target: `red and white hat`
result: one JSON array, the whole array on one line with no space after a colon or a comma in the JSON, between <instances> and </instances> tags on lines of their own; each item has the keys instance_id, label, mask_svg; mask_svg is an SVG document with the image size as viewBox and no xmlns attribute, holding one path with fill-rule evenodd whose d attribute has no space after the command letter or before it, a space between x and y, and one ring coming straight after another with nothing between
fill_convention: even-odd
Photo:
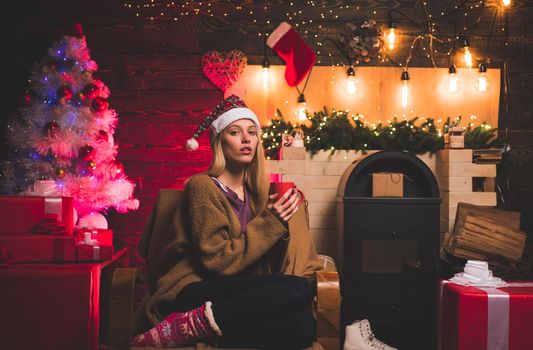
<instances>
[{"instance_id":1,"label":"red and white hat","mask_svg":"<svg viewBox=\"0 0 533 350\"><path fill-rule=\"evenodd\" d=\"M288 85L292 87L297 86L310 71L315 62L316 54L304 41L296 31L292 27L288 22L282 22L269 36L267 40L267 46L271 48L280 58L284 60L286 64L285 73L285 79Z\"/></svg>"},{"instance_id":2,"label":"red and white hat","mask_svg":"<svg viewBox=\"0 0 533 350\"><path fill-rule=\"evenodd\" d=\"M229 125L235 121L242 119L249 119L260 129L260 125L257 117L253 111L247 107L243 100L237 96L233 94L217 105L203 120L193 135L193 137L186 142L186 149L190 150L194 150L198 149L197 137L210 126L216 136L218 134Z\"/></svg>"}]
</instances>

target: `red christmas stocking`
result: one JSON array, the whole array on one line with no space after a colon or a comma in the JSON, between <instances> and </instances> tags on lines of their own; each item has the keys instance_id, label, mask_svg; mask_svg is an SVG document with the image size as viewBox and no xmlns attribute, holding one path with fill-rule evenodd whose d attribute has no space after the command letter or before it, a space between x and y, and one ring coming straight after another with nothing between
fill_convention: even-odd
<instances>
[{"instance_id":1,"label":"red christmas stocking","mask_svg":"<svg viewBox=\"0 0 533 350\"><path fill-rule=\"evenodd\" d=\"M314 64L316 57L315 52L309 47L305 43L296 31L292 28L290 24L286 22L282 22L270 35L267 40L267 46L273 50L286 62L285 79L288 85L292 87L298 85L309 72Z\"/></svg>"}]
</instances>

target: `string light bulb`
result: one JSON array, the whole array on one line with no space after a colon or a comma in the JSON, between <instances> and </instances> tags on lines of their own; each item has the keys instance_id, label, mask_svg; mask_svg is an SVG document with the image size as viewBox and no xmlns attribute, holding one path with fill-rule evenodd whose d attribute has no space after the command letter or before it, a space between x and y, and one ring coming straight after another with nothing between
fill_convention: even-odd
<instances>
[{"instance_id":1,"label":"string light bulb","mask_svg":"<svg viewBox=\"0 0 533 350\"><path fill-rule=\"evenodd\" d=\"M502 0L502 2L504 6L505 7L509 7L511 3L511 0Z\"/></svg>"},{"instance_id":2,"label":"string light bulb","mask_svg":"<svg viewBox=\"0 0 533 350\"><path fill-rule=\"evenodd\" d=\"M456 73L456 69L455 65L451 64L449 68L449 72L448 91L450 93L456 93L458 90L458 79Z\"/></svg>"},{"instance_id":3,"label":"string light bulb","mask_svg":"<svg viewBox=\"0 0 533 350\"><path fill-rule=\"evenodd\" d=\"M262 83L264 87L267 87L270 83L270 68L269 70L270 65L268 59L265 57L262 63Z\"/></svg>"},{"instance_id":4,"label":"string light bulb","mask_svg":"<svg viewBox=\"0 0 533 350\"><path fill-rule=\"evenodd\" d=\"M355 72L355 71L352 66L350 66L347 71L347 80L346 85L347 93L350 95L355 95L356 91Z\"/></svg>"},{"instance_id":5,"label":"string light bulb","mask_svg":"<svg viewBox=\"0 0 533 350\"><path fill-rule=\"evenodd\" d=\"M470 51L470 47L468 39L465 36L461 41L464 52L464 60L465 64L468 68L472 68L472 56Z\"/></svg>"},{"instance_id":6,"label":"string light bulb","mask_svg":"<svg viewBox=\"0 0 533 350\"><path fill-rule=\"evenodd\" d=\"M297 105L298 103L297 110L297 115L299 120L302 121L306 120L307 119L306 110L306 101L303 93L300 93L300 94L297 100Z\"/></svg>"},{"instance_id":7,"label":"string light bulb","mask_svg":"<svg viewBox=\"0 0 533 350\"><path fill-rule=\"evenodd\" d=\"M394 22L390 20L389 25L389 31L387 35L387 41L389 50L393 50L395 47L395 32L396 26Z\"/></svg>"},{"instance_id":8,"label":"string light bulb","mask_svg":"<svg viewBox=\"0 0 533 350\"><path fill-rule=\"evenodd\" d=\"M408 89L408 84L407 84L410 78L408 73L407 71L403 71L401 75L402 84L401 89L401 101L403 109L407 108L409 90Z\"/></svg>"},{"instance_id":9,"label":"string light bulb","mask_svg":"<svg viewBox=\"0 0 533 350\"><path fill-rule=\"evenodd\" d=\"M479 66L479 75L478 79L477 88L480 92L486 92L488 89L488 84L486 75L487 69L486 64L482 62Z\"/></svg>"}]
</instances>

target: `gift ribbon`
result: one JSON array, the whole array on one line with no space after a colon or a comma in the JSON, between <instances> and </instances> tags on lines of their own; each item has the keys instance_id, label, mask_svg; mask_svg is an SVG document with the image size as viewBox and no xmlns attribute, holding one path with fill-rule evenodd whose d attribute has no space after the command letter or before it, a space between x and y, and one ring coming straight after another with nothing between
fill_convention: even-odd
<instances>
[{"instance_id":1,"label":"gift ribbon","mask_svg":"<svg viewBox=\"0 0 533 350\"><path fill-rule=\"evenodd\" d=\"M100 246L93 246L93 259L96 260L100 260Z\"/></svg>"},{"instance_id":2,"label":"gift ribbon","mask_svg":"<svg viewBox=\"0 0 533 350\"><path fill-rule=\"evenodd\" d=\"M487 350L507 350L509 342L509 294L496 288L486 287L477 287L487 293Z\"/></svg>"},{"instance_id":3,"label":"gift ribbon","mask_svg":"<svg viewBox=\"0 0 533 350\"><path fill-rule=\"evenodd\" d=\"M58 221L62 222L63 221L62 208L62 198L60 197L46 197L44 198L45 202L45 213L53 214L57 214Z\"/></svg>"},{"instance_id":4,"label":"gift ribbon","mask_svg":"<svg viewBox=\"0 0 533 350\"><path fill-rule=\"evenodd\" d=\"M509 350L509 310L510 300L509 293L498 288L490 287L478 287L474 285L469 285L484 291L487 295L487 350ZM529 282L510 282L499 288L518 287L533 287L533 283ZM441 323L442 313L442 302L444 285L450 282L445 280L440 285L439 307L438 311L439 315L438 319ZM441 349L441 342L439 339L439 349ZM439 333L441 329L440 323L438 327Z\"/></svg>"},{"instance_id":5,"label":"gift ribbon","mask_svg":"<svg viewBox=\"0 0 533 350\"><path fill-rule=\"evenodd\" d=\"M58 219L56 214L46 214L46 216L39 221L39 223L32 227L30 232L33 234L38 234L59 235L64 236L68 235L64 224L60 223Z\"/></svg>"}]
</instances>

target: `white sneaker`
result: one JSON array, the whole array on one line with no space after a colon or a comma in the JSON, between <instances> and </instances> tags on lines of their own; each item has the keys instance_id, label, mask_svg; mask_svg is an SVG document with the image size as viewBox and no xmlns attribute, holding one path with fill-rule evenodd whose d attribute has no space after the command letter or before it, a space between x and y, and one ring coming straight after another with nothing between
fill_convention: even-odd
<instances>
[{"instance_id":1,"label":"white sneaker","mask_svg":"<svg viewBox=\"0 0 533 350\"><path fill-rule=\"evenodd\" d=\"M371 330L369 322L367 319L359 321L355 321L350 325L346 326L345 331L345 340L343 350L398 350L382 342L376 338Z\"/></svg>"}]
</instances>

